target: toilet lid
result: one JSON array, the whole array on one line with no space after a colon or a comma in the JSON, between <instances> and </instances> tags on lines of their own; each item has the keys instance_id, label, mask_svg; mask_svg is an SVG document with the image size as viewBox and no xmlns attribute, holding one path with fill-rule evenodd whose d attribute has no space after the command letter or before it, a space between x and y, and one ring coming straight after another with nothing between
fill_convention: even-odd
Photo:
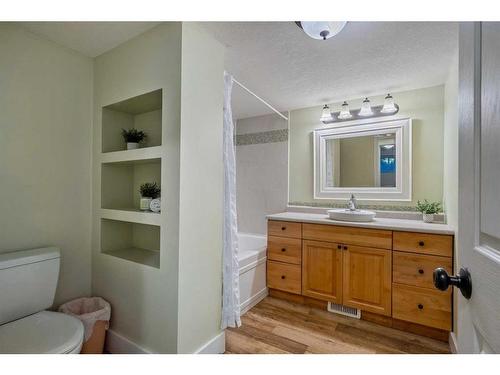
<instances>
[{"instance_id":1,"label":"toilet lid","mask_svg":"<svg viewBox=\"0 0 500 375\"><path fill-rule=\"evenodd\" d=\"M4 354L13 353L26 353L41 354L60 353L58 354L68 353L80 346L83 340L84 332L83 324L77 319L71 316L60 313L47 311L43 311L18 320L4 324L0 326L0 353Z\"/></svg>"}]
</instances>

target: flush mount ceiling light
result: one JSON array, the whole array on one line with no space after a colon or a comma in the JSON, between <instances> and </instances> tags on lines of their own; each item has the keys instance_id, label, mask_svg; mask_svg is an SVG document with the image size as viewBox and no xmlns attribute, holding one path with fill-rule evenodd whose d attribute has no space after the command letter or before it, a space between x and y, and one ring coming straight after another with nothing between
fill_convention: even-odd
<instances>
[{"instance_id":1,"label":"flush mount ceiling light","mask_svg":"<svg viewBox=\"0 0 500 375\"><path fill-rule=\"evenodd\" d=\"M330 109L328 105L324 105L321 116L320 121L325 122L327 122L333 120L333 117L331 113Z\"/></svg>"},{"instance_id":2,"label":"flush mount ceiling light","mask_svg":"<svg viewBox=\"0 0 500 375\"><path fill-rule=\"evenodd\" d=\"M371 107L370 100L367 98L366 97L362 104L361 108L358 115L364 117L373 115L373 112Z\"/></svg>"},{"instance_id":3,"label":"flush mount ceiling light","mask_svg":"<svg viewBox=\"0 0 500 375\"><path fill-rule=\"evenodd\" d=\"M314 39L321 40L325 40L330 38L338 34L345 26L347 22L343 21L339 22L317 21L312 22L302 21L296 21L295 23L310 37Z\"/></svg>"}]
</instances>

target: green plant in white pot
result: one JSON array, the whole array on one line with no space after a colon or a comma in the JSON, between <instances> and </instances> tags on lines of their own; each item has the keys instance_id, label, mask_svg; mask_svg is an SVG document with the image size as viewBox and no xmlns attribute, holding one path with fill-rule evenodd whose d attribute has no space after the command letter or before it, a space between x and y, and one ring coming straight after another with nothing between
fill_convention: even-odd
<instances>
[{"instance_id":1,"label":"green plant in white pot","mask_svg":"<svg viewBox=\"0 0 500 375\"><path fill-rule=\"evenodd\" d=\"M429 202L426 198L423 202L419 201L417 201L417 210L423 214L423 221L429 223L434 221L434 215L439 213L440 211L441 213L441 203L439 202Z\"/></svg>"},{"instance_id":2,"label":"green plant in white pot","mask_svg":"<svg viewBox=\"0 0 500 375\"><path fill-rule=\"evenodd\" d=\"M127 150L130 150L139 148L139 144L145 140L147 136L145 132L132 128L133 129L125 130L127 129L122 129L122 135L126 143Z\"/></svg>"},{"instance_id":3,"label":"green plant in white pot","mask_svg":"<svg viewBox=\"0 0 500 375\"><path fill-rule=\"evenodd\" d=\"M152 183L145 183L140 186L140 192L141 196L140 201L140 210L146 211L150 210L150 204L152 200L157 198L160 196L161 190L160 186L158 186L156 182Z\"/></svg>"}]
</instances>

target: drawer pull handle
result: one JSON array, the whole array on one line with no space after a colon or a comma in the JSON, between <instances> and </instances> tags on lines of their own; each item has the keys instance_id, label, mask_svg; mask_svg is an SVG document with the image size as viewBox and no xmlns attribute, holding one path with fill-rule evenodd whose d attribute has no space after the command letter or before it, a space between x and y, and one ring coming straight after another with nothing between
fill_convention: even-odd
<instances>
[{"instance_id":1,"label":"drawer pull handle","mask_svg":"<svg viewBox=\"0 0 500 375\"><path fill-rule=\"evenodd\" d=\"M282 275L281 278L282 279L284 280L285 279L285 275Z\"/></svg>"},{"instance_id":2,"label":"drawer pull handle","mask_svg":"<svg viewBox=\"0 0 500 375\"><path fill-rule=\"evenodd\" d=\"M425 245L424 241L419 241L418 245L419 243L419 246L423 247Z\"/></svg>"},{"instance_id":3,"label":"drawer pull handle","mask_svg":"<svg viewBox=\"0 0 500 375\"><path fill-rule=\"evenodd\" d=\"M419 269L418 272L420 274L424 274L424 270L423 269Z\"/></svg>"},{"instance_id":4,"label":"drawer pull handle","mask_svg":"<svg viewBox=\"0 0 500 375\"><path fill-rule=\"evenodd\" d=\"M282 231L286 230L286 228L287 227L283 226L281 228Z\"/></svg>"},{"instance_id":5,"label":"drawer pull handle","mask_svg":"<svg viewBox=\"0 0 500 375\"><path fill-rule=\"evenodd\" d=\"M418 306L418 309L422 310L424 307L422 304L418 304L417 308Z\"/></svg>"},{"instance_id":6,"label":"drawer pull handle","mask_svg":"<svg viewBox=\"0 0 500 375\"><path fill-rule=\"evenodd\" d=\"M286 251L286 248L282 248L281 251L284 252Z\"/></svg>"}]
</instances>

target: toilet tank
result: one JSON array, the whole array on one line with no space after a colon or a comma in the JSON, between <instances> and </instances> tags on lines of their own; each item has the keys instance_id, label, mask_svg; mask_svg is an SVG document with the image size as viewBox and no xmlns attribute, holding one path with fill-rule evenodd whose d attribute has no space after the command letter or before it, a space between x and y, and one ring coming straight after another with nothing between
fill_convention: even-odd
<instances>
[{"instance_id":1,"label":"toilet tank","mask_svg":"<svg viewBox=\"0 0 500 375\"><path fill-rule=\"evenodd\" d=\"M58 280L60 260L60 252L58 248L51 247L12 252L0 254L0 325L38 312L51 307L53 303Z\"/></svg>"}]
</instances>

